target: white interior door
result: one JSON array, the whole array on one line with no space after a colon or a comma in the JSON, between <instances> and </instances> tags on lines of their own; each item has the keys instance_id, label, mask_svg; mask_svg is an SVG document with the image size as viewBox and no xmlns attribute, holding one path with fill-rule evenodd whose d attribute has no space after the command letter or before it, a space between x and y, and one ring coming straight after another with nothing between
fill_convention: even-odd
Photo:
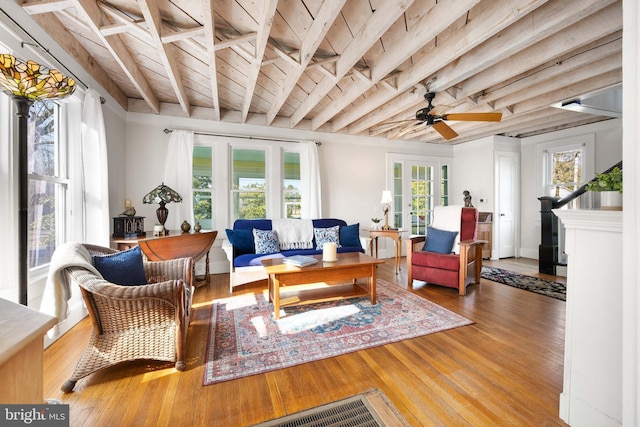
<instances>
[{"instance_id":1,"label":"white interior door","mask_svg":"<svg viewBox=\"0 0 640 427\"><path fill-rule=\"evenodd\" d=\"M497 171L498 175L497 180L498 188L496 192L497 196L498 211L496 235L494 239L494 243L497 239L497 258L504 258L516 256L516 231L518 179L518 160L517 153L497 153Z\"/></svg>"}]
</instances>

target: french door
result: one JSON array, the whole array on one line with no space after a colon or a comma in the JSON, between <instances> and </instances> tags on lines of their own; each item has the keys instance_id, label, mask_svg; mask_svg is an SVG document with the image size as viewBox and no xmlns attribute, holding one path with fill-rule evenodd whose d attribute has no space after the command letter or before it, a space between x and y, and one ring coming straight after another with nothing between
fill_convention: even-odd
<instances>
[{"instance_id":1,"label":"french door","mask_svg":"<svg viewBox=\"0 0 640 427\"><path fill-rule=\"evenodd\" d=\"M392 227L402 228L411 235L425 235L426 227L431 224L435 205L448 205L449 179L449 166L445 162L419 158L422 156L411 156L406 158L395 158L391 161L393 174L393 222Z\"/></svg>"}]
</instances>

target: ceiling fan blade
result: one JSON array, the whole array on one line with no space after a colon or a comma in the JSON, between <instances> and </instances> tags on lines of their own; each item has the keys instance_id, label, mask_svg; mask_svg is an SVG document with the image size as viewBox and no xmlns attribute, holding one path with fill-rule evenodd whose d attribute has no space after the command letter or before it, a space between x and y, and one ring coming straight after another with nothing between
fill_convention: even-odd
<instances>
[{"instance_id":1,"label":"ceiling fan blade","mask_svg":"<svg viewBox=\"0 0 640 427\"><path fill-rule=\"evenodd\" d=\"M448 125L443 121L438 121L433 124L433 128L442 135L445 139L449 140L454 138L458 136L458 134Z\"/></svg>"},{"instance_id":2,"label":"ceiling fan blade","mask_svg":"<svg viewBox=\"0 0 640 427\"><path fill-rule=\"evenodd\" d=\"M434 116L439 116L443 115L452 108L454 108L452 106L444 105L438 105L431 109L428 113L429 115Z\"/></svg>"},{"instance_id":3,"label":"ceiling fan blade","mask_svg":"<svg viewBox=\"0 0 640 427\"><path fill-rule=\"evenodd\" d=\"M492 112L490 113L455 113L442 115L442 120L467 121L483 121L500 122L503 113L497 112Z\"/></svg>"}]
</instances>

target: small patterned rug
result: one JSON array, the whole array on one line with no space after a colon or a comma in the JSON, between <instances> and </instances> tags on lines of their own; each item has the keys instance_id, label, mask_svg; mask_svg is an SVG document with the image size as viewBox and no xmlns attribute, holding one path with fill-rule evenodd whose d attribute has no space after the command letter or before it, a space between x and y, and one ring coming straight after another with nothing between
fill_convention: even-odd
<instances>
[{"instance_id":1,"label":"small patterned rug","mask_svg":"<svg viewBox=\"0 0 640 427\"><path fill-rule=\"evenodd\" d=\"M530 276L523 275L495 267L483 266L481 273L481 278L533 292L561 300L566 301L566 285L562 283L547 280Z\"/></svg>"},{"instance_id":2,"label":"small patterned rug","mask_svg":"<svg viewBox=\"0 0 640 427\"><path fill-rule=\"evenodd\" d=\"M474 323L442 307L389 282L377 280L377 304L372 306L368 297L363 297L282 308L280 320L274 320L272 304L265 300L266 293L241 295L213 301L203 385L207 385L279 369L433 333Z\"/></svg>"}]
</instances>

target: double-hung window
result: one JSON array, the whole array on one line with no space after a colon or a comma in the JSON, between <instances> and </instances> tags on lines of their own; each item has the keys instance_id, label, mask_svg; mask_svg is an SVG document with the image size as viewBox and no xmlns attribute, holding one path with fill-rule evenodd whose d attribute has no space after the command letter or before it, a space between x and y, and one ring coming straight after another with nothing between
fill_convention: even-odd
<instances>
[{"instance_id":1,"label":"double-hung window","mask_svg":"<svg viewBox=\"0 0 640 427\"><path fill-rule=\"evenodd\" d=\"M68 183L67 174L65 145L60 143L60 115L58 105L50 100L32 103L28 125L28 232L29 261L31 269L43 266L48 264L57 245L64 241L65 232L66 206Z\"/></svg>"},{"instance_id":2,"label":"double-hung window","mask_svg":"<svg viewBox=\"0 0 640 427\"><path fill-rule=\"evenodd\" d=\"M252 149L234 148L232 151L232 174L231 193L234 219L243 219L262 218L266 217L267 211L266 199L267 187L266 188L267 180L266 172L267 168L266 159L266 150Z\"/></svg>"},{"instance_id":3,"label":"double-hung window","mask_svg":"<svg viewBox=\"0 0 640 427\"><path fill-rule=\"evenodd\" d=\"M284 205L283 212L285 213L284 217L289 218L301 218L301 186L300 163L300 153L296 152L291 152L285 151L283 154L283 197Z\"/></svg>"}]
</instances>

